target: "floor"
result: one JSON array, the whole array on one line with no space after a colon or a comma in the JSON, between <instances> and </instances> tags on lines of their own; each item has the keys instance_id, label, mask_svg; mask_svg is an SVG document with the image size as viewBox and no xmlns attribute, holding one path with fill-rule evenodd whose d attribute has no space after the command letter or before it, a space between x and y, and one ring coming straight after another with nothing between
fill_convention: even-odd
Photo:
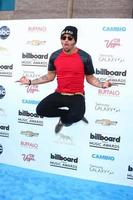
<instances>
[{"instance_id":1,"label":"floor","mask_svg":"<svg viewBox=\"0 0 133 200\"><path fill-rule=\"evenodd\" d=\"M109 184L92 181L83 180L64 176L51 174L17 167L12 166L3 164L0 164L0 200L90 200L133 200L133 187L129 187L125 186Z\"/></svg>"}]
</instances>

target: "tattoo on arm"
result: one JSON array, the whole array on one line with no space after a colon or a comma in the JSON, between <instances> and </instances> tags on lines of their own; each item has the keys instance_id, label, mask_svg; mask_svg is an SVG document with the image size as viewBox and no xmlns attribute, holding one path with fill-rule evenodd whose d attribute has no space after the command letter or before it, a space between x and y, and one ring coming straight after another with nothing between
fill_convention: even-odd
<instances>
[{"instance_id":1,"label":"tattoo on arm","mask_svg":"<svg viewBox=\"0 0 133 200\"><path fill-rule=\"evenodd\" d=\"M87 82L96 87L102 88L102 83L94 76L88 76L87 78Z\"/></svg>"},{"instance_id":2,"label":"tattoo on arm","mask_svg":"<svg viewBox=\"0 0 133 200\"><path fill-rule=\"evenodd\" d=\"M93 85L100 88L102 87L102 84L99 80L95 79L92 81L92 85Z\"/></svg>"},{"instance_id":3,"label":"tattoo on arm","mask_svg":"<svg viewBox=\"0 0 133 200\"><path fill-rule=\"evenodd\" d=\"M56 75L55 71L49 71L48 74L46 74L36 79L31 80L31 84L33 85L47 83L53 81Z\"/></svg>"},{"instance_id":4,"label":"tattoo on arm","mask_svg":"<svg viewBox=\"0 0 133 200\"><path fill-rule=\"evenodd\" d=\"M46 75L43 76L39 78L42 79L42 80L47 82L48 80L49 82L48 76Z\"/></svg>"},{"instance_id":5,"label":"tattoo on arm","mask_svg":"<svg viewBox=\"0 0 133 200\"><path fill-rule=\"evenodd\" d=\"M50 81L51 80L49 80L47 75L43 75L45 76L41 76L40 78L34 79L31 81L32 86L33 85L46 83Z\"/></svg>"}]
</instances>

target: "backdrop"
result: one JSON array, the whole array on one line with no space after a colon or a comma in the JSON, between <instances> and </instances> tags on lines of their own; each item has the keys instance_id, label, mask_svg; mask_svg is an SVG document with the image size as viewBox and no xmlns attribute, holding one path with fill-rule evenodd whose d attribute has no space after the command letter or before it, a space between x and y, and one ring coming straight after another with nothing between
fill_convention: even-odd
<instances>
[{"instance_id":1,"label":"backdrop","mask_svg":"<svg viewBox=\"0 0 133 200\"><path fill-rule=\"evenodd\" d=\"M133 178L133 160L132 147L133 135L131 131L133 127L132 118L133 107L132 105L133 93L131 88L132 84L132 37L133 32L132 19L41 19L33 20L25 20L1 21L0 26L0 162L3 163L26 168L85 179L132 186ZM36 113L36 107L40 100L41 100L56 89L56 81L47 84L25 87L16 82L23 74L31 79L37 78L47 73L47 68L50 55L54 51L61 48L60 39L60 34L66 25L75 25L78 29L78 38L77 47L87 51L92 57L96 77L101 81L110 80L113 84L112 88L104 89L99 89L85 83L86 115L85 115L89 122L89 125L81 121L69 127L64 127L58 136L54 131L55 126L58 122L58 118L40 118Z\"/></svg>"}]
</instances>

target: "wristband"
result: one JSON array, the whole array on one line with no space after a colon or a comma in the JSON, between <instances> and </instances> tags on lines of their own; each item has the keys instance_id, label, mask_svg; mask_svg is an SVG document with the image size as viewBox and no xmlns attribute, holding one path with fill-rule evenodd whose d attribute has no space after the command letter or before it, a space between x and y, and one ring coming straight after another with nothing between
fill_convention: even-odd
<instances>
[{"instance_id":1,"label":"wristband","mask_svg":"<svg viewBox=\"0 0 133 200\"><path fill-rule=\"evenodd\" d=\"M103 88L103 83L100 83L100 84L99 88Z\"/></svg>"},{"instance_id":2,"label":"wristband","mask_svg":"<svg viewBox=\"0 0 133 200\"><path fill-rule=\"evenodd\" d=\"M29 80L29 85L28 83L29 87L31 84L31 80Z\"/></svg>"}]
</instances>

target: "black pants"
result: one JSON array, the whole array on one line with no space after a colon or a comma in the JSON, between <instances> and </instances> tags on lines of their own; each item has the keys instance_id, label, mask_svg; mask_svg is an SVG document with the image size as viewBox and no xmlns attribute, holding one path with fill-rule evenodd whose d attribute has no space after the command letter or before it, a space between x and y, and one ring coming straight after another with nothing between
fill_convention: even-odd
<instances>
[{"instance_id":1,"label":"black pants","mask_svg":"<svg viewBox=\"0 0 133 200\"><path fill-rule=\"evenodd\" d=\"M80 121L83 117L85 112L85 100L84 96L80 95L76 95L70 96L66 95L62 95L59 93L56 92L51 94L42 100L38 105L36 109L36 111L39 116L50 117L60 117L62 122L67 125ZM68 109L63 108L63 107L67 107Z\"/></svg>"}]
</instances>

